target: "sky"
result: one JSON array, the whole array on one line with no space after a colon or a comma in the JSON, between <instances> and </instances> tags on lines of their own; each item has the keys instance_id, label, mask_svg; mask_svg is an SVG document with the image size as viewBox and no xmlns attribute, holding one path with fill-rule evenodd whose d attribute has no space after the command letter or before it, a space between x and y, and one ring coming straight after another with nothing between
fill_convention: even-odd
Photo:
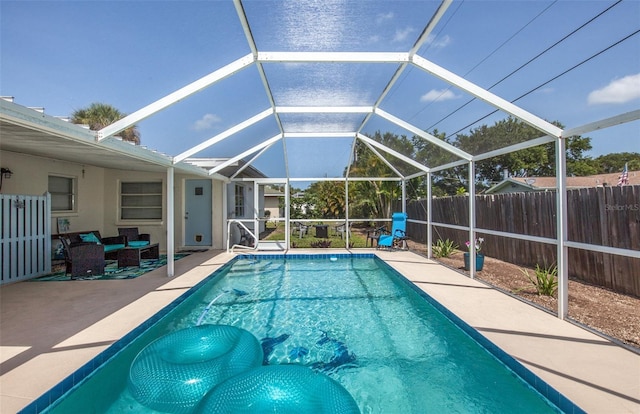
<instances>
[{"instance_id":1,"label":"sky","mask_svg":"<svg viewBox=\"0 0 640 414\"><path fill-rule=\"evenodd\" d=\"M130 114L182 87L251 53L232 1L0 1L0 96L13 96L15 103L29 107L43 107L48 115L65 116L94 102L108 103ZM640 1L542 1L465 1L454 1L417 54L547 121L558 121L566 127L579 126L640 108ZM283 51L408 52L439 5L431 1L307 1L291 2L249 0L242 2L259 51ZM145 147L175 156L269 108L270 101L256 65L252 65L137 124ZM262 65L276 105L373 105L396 70L396 64L273 64ZM468 134L471 129L506 118L503 112L491 115L493 107L444 82L415 67L408 66L379 108L424 130ZM340 177L348 161L353 138L289 139L268 149L254 164L268 176L283 177L286 164L292 177ZM280 133L274 117L270 117L194 156L203 157L232 157ZM640 152L640 120L584 135L592 138L592 157L613 152ZM311 124L328 132L357 129L364 118L363 114L316 116L284 113L280 119L290 131L312 130ZM411 133L379 117L372 117L362 132L388 131L405 136ZM493 149L488 142L484 150Z\"/></svg>"}]
</instances>

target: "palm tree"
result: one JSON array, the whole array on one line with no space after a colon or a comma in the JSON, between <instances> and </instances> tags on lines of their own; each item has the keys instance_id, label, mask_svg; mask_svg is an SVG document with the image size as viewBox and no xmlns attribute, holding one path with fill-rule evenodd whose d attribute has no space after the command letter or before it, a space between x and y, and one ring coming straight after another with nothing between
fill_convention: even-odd
<instances>
[{"instance_id":1,"label":"palm tree","mask_svg":"<svg viewBox=\"0 0 640 414\"><path fill-rule=\"evenodd\" d=\"M74 111L71 117L71 122L75 124L81 124L90 126L90 130L97 131L127 116L111 105L100 103L92 103L88 108L84 108ZM140 143L140 133L135 125L121 131L118 135L125 141L132 142L138 146Z\"/></svg>"}]
</instances>

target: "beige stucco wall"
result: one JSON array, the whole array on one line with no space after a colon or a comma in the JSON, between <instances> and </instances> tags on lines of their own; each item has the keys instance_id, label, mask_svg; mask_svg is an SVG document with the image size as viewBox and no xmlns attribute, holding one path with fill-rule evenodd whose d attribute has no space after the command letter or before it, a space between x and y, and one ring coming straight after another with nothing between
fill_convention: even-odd
<instances>
[{"instance_id":1,"label":"beige stucco wall","mask_svg":"<svg viewBox=\"0 0 640 414\"><path fill-rule=\"evenodd\" d=\"M272 219L279 218L280 216L279 197L273 196L268 196L264 198L265 202L264 203L264 208L265 212L270 210L270 218Z\"/></svg>"},{"instance_id":2,"label":"beige stucco wall","mask_svg":"<svg viewBox=\"0 0 640 414\"><path fill-rule=\"evenodd\" d=\"M3 180L2 189L2 194L41 195L48 191L48 175L55 175L74 178L77 182L75 211L70 213L52 213L51 228L52 234L57 234L57 217L68 217L71 224L70 231L93 230L102 230L104 221L104 214L102 208L95 208L104 204L104 169L85 165L20 154L6 151L2 151L0 160L2 167L10 169L13 173L12 178Z\"/></svg>"},{"instance_id":3,"label":"beige stucco wall","mask_svg":"<svg viewBox=\"0 0 640 414\"><path fill-rule=\"evenodd\" d=\"M0 166L11 169L13 177L3 180L1 192L5 194L42 195L48 190L48 175L56 175L75 178L77 184L76 195L76 208L74 212L52 213L52 234L57 234L57 217L65 217L70 220L70 231L99 230L103 236L117 235L117 227L138 227L141 233L150 233L152 241L160 243L160 251L166 251L167 226L166 213L166 188L167 176L166 172L146 172L114 170L3 151L0 154ZM119 219L119 187L122 180L131 181L162 181L164 189L163 206L163 219L159 221L123 221ZM184 184L186 179L191 178L203 179L202 177L176 174L174 178L174 192L175 196L174 217L175 233L174 237L176 250L183 247L184 233ZM223 198L224 184L219 181L213 181L212 191L213 221L213 248L221 249L227 245L224 236Z\"/></svg>"}]
</instances>

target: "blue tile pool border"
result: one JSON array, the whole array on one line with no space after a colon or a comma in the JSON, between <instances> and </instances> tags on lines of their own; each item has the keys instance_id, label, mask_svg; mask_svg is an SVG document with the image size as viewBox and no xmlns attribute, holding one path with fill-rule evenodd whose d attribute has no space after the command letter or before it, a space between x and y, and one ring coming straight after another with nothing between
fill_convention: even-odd
<instances>
[{"instance_id":1,"label":"blue tile pool border","mask_svg":"<svg viewBox=\"0 0 640 414\"><path fill-rule=\"evenodd\" d=\"M122 351L127 346L198 290L203 285L218 277L236 261L249 259L253 260L320 259L336 259L373 258L380 264L394 273L403 282L431 304L435 308L511 370L530 386L565 413L578 414L586 413L582 409L548 384L514 358L505 352L475 329L461 319L384 261L372 253L294 254L239 254L149 318L56 385L21 410L18 414L40 414L56 406L63 396L82 384L99 368Z\"/></svg>"}]
</instances>

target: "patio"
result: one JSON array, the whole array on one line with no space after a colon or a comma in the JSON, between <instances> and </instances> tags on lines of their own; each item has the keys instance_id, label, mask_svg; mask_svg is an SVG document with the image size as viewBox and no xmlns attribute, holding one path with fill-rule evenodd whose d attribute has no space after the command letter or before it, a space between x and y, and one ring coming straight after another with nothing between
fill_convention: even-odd
<instances>
[{"instance_id":1,"label":"patio","mask_svg":"<svg viewBox=\"0 0 640 414\"><path fill-rule=\"evenodd\" d=\"M176 262L176 277L168 279L163 268L133 280L109 281L17 283L1 287L0 292L2 320L2 367L0 381L0 412L17 412L142 322L231 259L234 255L216 250L191 255ZM640 402L640 356L624 349L581 328L501 293L463 275L414 253L406 251L374 251L377 255L458 316L586 411L595 412L636 413ZM296 249L295 254L318 252ZM341 254L344 250L330 250ZM54 295L58 300L47 300Z\"/></svg>"}]
</instances>

